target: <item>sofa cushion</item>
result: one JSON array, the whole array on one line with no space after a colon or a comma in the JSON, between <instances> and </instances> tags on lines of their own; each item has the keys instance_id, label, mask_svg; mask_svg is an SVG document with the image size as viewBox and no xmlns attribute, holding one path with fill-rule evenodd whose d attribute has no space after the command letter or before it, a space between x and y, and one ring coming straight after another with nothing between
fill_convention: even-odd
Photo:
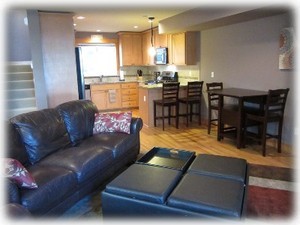
<instances>
[{"instance_id":1,"label":"sofa cushion","mask_svg":"<svg viewBox=\"0 0 300 225\"><path fill-rule=\"evenodd\" d=\"M95 120L94 124L93 133L96 134L104 132L118 132L130 134L130 129L132 114L132 112L128 111L130 112L106 113L96 113L95 116Z\"/></svg>"},{"instance_id":2,"label":"sofa cushion","mask_svg":"<svg viewBox=\"0 0 300 225\"><path fill-rule=\"evenodd\" d=\"M159 167L150 166L138 164L133 164L126 170L106 186L106 192L126 197L158 203L163 204L180 179L182 172L175 170Z\"/></svg>"},{"instance_id":3,"label":"sofa cushion","mask_svg":"<svg viewBox=\"0 0 300 225\"><path fill-rule=\"evenodd\" d=\"M39 165L49 166L53 166L62 167L72 171L75 173L79 184L80 183L92 177L97 175L102 176L99 172L107 168L107 166L111 164L113 160L113 156L112 151L101 148L98 143L98 145L92 145L88 148L79 146L77 147L73 147L66 149L62 150L51 155L39 162Z\"/></svg>"},{"instance_id":4,"label":"sofa cushion","mask_svg":"<svg viewBox=\"0 0 300 225\"><path fill-rule=\"evenodd\" d=\"M101 143L101 147L112 151L115 158L121 156L131 150L134 151L135 149L139 149L139 139L137 139L136 135L130 135L123 133L100 133L82 141L82 142L79 147L85 148L89 148L92 146L99 146L99 143Z\"/></svg>"},{"instance_id":5,"label":"sofa cushion","mask_svg":"<svg viewBox=\"0 0 300 225\"><path fill-rule=\"evenodd\" d=\"M64 199L65 199L76 191L77 182L75 174L71 171L67 169L61 167L53 166L38 166L39 163L29 167L28 170L32 175L36 181L39 185L39 188L31 190L25 189L21 189L21 201L22 205L26 207L32 214L43 214L47 212L51 208L59 204Z\"/></svg>"},{"instance_id":6,"label":"sofa cushion","mask_svg":"<svg viewBox=\"0 0 300 225\"><path fill-rule=\"evenodd\" d=\"M60 114L63 119L69 134L71 142L74 146L80 143L84 139L88 137L93 135L93 127L95 118L94 114L98 112L98 110L94 103L88 100L77 100L60 104L57 108Z\"/></svg>"},{"instance_id":7,"label":"sofa cushion","mask_svg":"<svg viewBox=\"0 0 300 225\"><path fill-rule=\"evenodd\" d=\"M65 125L57 110L53 109L44 109L19 115L10 119L10 121L15 127L19 131L22 140L25 146L29 159L30 163L33 164L51 153L70 145L70 142Z\"/></svg>"},{"instance_id":8,"label":"sofa cushion","mask_svg":"<svg viewBox=\"0 0 300 225\"><path fill-rule=\"evenodd\" d=\"M12 181L17 184L19 188L23 188L34 189L38 187L38 186L34 179L31 175L27 170L18 160L9 158L6 158L2 160L4 160L5 172L5 176L9 178Z\"/></svg>"},{"instance_id":9,"label":"sofa cushion","mask_svg":"<svg viewBox=\"0 0 300 225\"><path fill-rule=\"evenodd\" d=\"M223 217L241 217L244 197L244 185L242 182L234 180L197 174L193 173L187 173L182 179L168 199L167 204L172 207L188 210L204 214Z\"/></svg>"}]
</instances>

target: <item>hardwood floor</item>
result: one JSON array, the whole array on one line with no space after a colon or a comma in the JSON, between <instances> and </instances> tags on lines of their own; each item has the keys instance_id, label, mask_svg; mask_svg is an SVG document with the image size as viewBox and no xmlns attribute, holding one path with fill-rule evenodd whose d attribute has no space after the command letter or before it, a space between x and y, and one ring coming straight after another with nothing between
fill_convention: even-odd
<instances>
[{"instance_id":1,"label":"hardwood floor","mask_svg":"<svg viewBox=\"0 0 300 225\"><path fill-rule=\"evenodd\" d=\"M181 149L194 151L198 154L203 153L219 155L242 158L246 159L249 163L281 167L290 168L294 168L295 159L295 155L292 148L288 146L283 146L282 153L277 153L276 147L268 146L267 149L267 154L264 158L261 153L261 146L257 145L258 144L247 145L246 148L238 149L236 148L235 141L227 138L221 141L217 141L217 130L213 127L210 135L207 134L207 126L205 125L198 126L196 122L188 127L182 123L179 125L179 129L177 129L173 126L165 125L165 131L162 131L162 126L154 127L149 127L143 126L141 133L141 152L145 153L154 147L163 147ZM133 116L138 116L138 110L133 112ZM274 141L271 145L276 146Z\"/></svg>"}]
</instances>

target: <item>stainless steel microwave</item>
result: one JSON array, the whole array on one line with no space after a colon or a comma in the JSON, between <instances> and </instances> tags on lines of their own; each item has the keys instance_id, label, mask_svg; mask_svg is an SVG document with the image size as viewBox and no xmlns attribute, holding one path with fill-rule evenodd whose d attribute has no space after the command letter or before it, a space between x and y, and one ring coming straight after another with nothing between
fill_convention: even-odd
<instances>
[{"instance_id":1,"label":"stainless steel microwave","mask_svg":"<svg viewBox=\"0 0 300 225\"><path fill-rule=\"evenodd\" d=\"M155 64L158 65L164 65L168 63L168 49L165 47L158 47L160 48L156 48L155 57Z\"/></svg>"}]
</instances>

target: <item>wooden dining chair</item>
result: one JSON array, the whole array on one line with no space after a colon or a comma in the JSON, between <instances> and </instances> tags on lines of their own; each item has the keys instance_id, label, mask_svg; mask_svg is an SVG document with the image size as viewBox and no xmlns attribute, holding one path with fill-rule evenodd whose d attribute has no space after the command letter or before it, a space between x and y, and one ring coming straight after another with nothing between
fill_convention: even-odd
<instances>
[{"instance_id":1,"label":"wooden dining chair","mask_svg":"<svg viewBox=\"0 0 300 225\"><path fill-rule=\"evenodd\" d=\"M168 107L168 114L166 118L168 118L168 124L170 125L171 118L175 117L176 121L176 128L178 128L179 116L179 101L178 103L179 87L180 83L178 82L172 82L168 83L163 83L162 90L162 99L155 100L153 101L154 105L154 125L156 128L156 120L158 119L162 119L162 126L164 131L165 109L163 108ZM157 116L157 106L161 106L162 110L161 116ZM171 107L175 107L175 115L171 115Z\"/></svg>"},{"instance_id":2,"label":"wooden dining chair","mask_svg":"<svg viewBox=\"0 0 300 225\"><path fill-rule=\"evenodd\" d=\"M217 120L218 122L218 114L217 114L219 110L218 101L219 103L219 97L218 95L207 92L208 94L208 134L210 134L211 130L211 125L217 126L218 125ZM207 91L223 89L223 83L221 82L214 82L210 83L206 83ZM216 116L214 117L212 116L213 112L216 112Z\"/></svg>"},{"instance_id":3,"label":"wooden dining chair","mask_svg":"<svg viewBox=\"0 0 300 225\"><path fill-rule=\"evenodd\" d=\"M186 120L186 124L188 127L189 119L191 123L193 114L198 116L198 124L201 125L201 101L202 95L203 81L194 81L192 82L188 82L186 96L178 99L179 103L185 104L186 108L186 114L185 112ZM194 112L193 110L193 106L196 105L198 106L198 112Z\"/></svg>"},{"instance_id":4,"label":"wooden dining chair","mask_svg":"<svg viewBox=\"0 0 300 225\"><path fill-rule=\"evenodd\" d=\"M262 144L262 155L265 156L266 154L266 140L269 138L273 138L277 139L277 150L280 154L281 150L282 129L283 125L284 113L286 102L287 97L289 90L289 88L285 89L268 90L268 94L266 104L263 110L259 112L255 113L246 113L245 118L244 140L246 141L249 138L258 141ZM277 132L268 132L268 123L277 123L278 127ZM257 132L247 129L248 127L258 126Z\"/></svg>"}]
</instances>

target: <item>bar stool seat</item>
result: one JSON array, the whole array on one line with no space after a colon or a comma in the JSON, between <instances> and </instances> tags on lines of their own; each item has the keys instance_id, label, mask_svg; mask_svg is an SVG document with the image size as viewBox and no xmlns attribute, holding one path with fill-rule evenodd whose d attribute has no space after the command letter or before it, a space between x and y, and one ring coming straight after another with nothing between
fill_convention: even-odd
<instances>
[{"instance_id":1,"label":"bar stool seat","mask_svg":"<svg viewBox=\"0 0 300 225\"><path fill-rule=\"evenodd\" d=\"M179 88L180 83L178 82L171 82L169 83L163 83L162 92L162 99L155 100L153 101L154 111L154 125L156 128L156 123L157 119L162 119L163 131L164 129L164 122L165 118L168 118L168 123L170 126L171 118L175 118L176 120L176 128L178 129L179 116L178 118L179 111L179 104L178 100ZM157 116L157 106L161 106L162 110L161 116ZM175 107L175 115L171 115L171 107ZM164 108L168 106L168 114L169 115L165 116Z\"/></svg>"}]
</instances>

